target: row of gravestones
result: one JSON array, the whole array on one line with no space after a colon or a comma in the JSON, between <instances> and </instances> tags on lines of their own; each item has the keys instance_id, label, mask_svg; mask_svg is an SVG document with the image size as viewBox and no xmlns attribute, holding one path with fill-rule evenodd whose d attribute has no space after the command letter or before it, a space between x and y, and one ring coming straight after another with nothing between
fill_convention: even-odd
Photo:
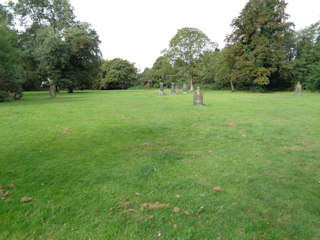
<instances>
[{"instance_id":1,"label":"row of gravestones","mask_svg":"<svg viewBox=\"0 0 320 240\"><path fill-rule=\"evenodd\" d=\"M203 105L203 95L200 91L200 87L197 87L197 91L194 93L193 102L194 105ZM302 87L300 83L299 81L295 88L295 94L296 96L300 96ZM165 95L164 90L164 83L161 82L160 85L160 91L159 96L163 96ZM172 95L176 95L175 87L175 83L173 81L171 84L171 90L170 94ZM183 84L183 93L186 94L187 92L187 84ZM177 91L179 95L179 87L177 87Z\"/></svg>"},{"instance_id":2,"label":"row of gravestones","mask_svg":"<svg viewBox=\"0 0 320 240\"><path fill-rule=\"evenodd\" d=\"M203 96L201 92L200 91L200 87L197 87L197 91L194 94L194 99L193 104L196 105L203 105ZM173 81L171 84L171 90L170 95L176 95L178 93L179 95L179 88L177 85L177 92L176 94L175 88L175 84ZM164 90L164 83L161 82L160 85L160 91L159 96L163 96L165 95ZM187 94L187 84L183 84L183 93L186 94Z\"/></svg>"}]
</instances>

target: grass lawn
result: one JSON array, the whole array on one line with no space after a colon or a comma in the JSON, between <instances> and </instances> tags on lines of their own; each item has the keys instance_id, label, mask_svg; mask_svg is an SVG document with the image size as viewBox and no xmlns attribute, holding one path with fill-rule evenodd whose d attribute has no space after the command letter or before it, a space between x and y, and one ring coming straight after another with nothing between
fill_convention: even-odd
<instances>
[{"instance_id":1,"label":"grass lawn","mask_svg":"<svg viewBox=\"0 0 320 240\"><path fill-rule=\"evenodd\" d=\"M21 101L0 104L0 181L3 197L0 201L0 239L320 239L320 94L305 93L297 98L290 92L260 94L239 92L204 91L204 106L192 106L192 94L158 97L158 90L131 90L127 91L80 91L73 94L60 93L55 100L49 99L49 92L27 92ZM22 197L31 197L32 201L21 203Z\"/></svg>"}]
</instances>

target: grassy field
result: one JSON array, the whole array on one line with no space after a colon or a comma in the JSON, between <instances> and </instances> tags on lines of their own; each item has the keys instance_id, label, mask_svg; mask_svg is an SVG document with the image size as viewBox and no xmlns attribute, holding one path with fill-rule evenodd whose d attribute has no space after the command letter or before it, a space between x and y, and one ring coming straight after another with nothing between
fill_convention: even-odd
<instances>
[{"instance_id":1,"label":"grassy field","mask_svg":"<svg viewBox=\"0 0 320 240\"><path fill-rule=\"evenodd\" d=\"M72 94L60 93L55 100L50 99L47 92L27 92L21 101L0 104L0 180L2 196L0 200L0 239L320 239L320 94L307 93L297 98L291 92L262 94L238 92L233 94L221 91L204 91L204 106L192 106L192 94L158 97L158 90L134 90L130 91L83 91ZM22 197L30 197L33 201L21 202Z\"/></svg>"}]
</instances>

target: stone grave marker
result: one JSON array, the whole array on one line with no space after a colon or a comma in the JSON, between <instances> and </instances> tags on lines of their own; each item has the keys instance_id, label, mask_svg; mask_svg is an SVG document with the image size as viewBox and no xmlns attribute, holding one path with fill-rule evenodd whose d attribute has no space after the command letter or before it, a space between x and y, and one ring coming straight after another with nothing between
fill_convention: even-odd
<instances>
[{"instance_id":1,"label":"stone grave marker","mask_svg":"<svg viewBox=\"0 0 320 240\"><path fill-rule=\"evenodd\" d=\"M301 95L301 91L302 87L300 83L301 82L298 82L295 88L295 94L296 96L300 96Z\"/></svg>"},{"instance_id":2,"label":"stone grave marker","mask_svg":"<svg viewBox=\"0 0 320 240\"><path fill-rule=\"evenodd\" d=\"M170 94L173 95L175 95L176 94L175 89L175 84L173 81L171 84L171 90Z\"/></svg>"},{"instance_id":3,"label":"stone grave marker","mask_svg":"<svg viewBox=\"0 0 320 240\"><path fill-rule=\"evenodd\" d=\"M194 100L193 104L196 105L203 105L203 96L201 92L200 91L200 87L197 87L197 90L194 94Z\"/></svg>"},{"instance_id":4,"label":"stone grave marker","mask_svg":"<svg viewBox=\"0 0 320 240\"><path fill-rule=\"evenodd\" d=\"M183 84L183 93L186 94L187 92L187 84Z\"/></svg>"},{"instance_id":5,"label":"stone grave marker","mask_svg":"<svg viewBox=\"0 0 320 240\"><path fill-rule=\"evenodd\" d=\"M164 90L164 84L162 81L160 84L160 91L159 96L164 96L165 95Z\"/></svg>"}]
</instances>

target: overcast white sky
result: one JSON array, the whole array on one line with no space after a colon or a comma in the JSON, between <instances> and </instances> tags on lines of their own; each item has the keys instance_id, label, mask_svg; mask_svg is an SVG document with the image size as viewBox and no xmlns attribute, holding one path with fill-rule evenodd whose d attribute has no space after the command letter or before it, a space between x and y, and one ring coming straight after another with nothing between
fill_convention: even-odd
<instances>
[{"instance_id":1,"label":"overcast white sky","mask_svg":"<svg viewBox=\"0 0 320 240\"><path fill-rule=\"evenodd\" d=\"M101 41L101 49L104 59L123 58L135 63L135 66L142 70L146 67L151 67L164 48L168 48L170 39L175 35L178 29L185 27L194 27L201 30L213 41L217 42L221 49L224 45L224 40L227 34L231 33L231 21L236 18L249 0L69 0L75 9L75 14L79 20L89 22L97 32ZM288 4L287 9L287 13L291 16L291 20L296 26L296 31L320 20L320 0L285 0ZM0 4L6 2L5 0L0 0Z\"/></svg>"}]
</instances>

